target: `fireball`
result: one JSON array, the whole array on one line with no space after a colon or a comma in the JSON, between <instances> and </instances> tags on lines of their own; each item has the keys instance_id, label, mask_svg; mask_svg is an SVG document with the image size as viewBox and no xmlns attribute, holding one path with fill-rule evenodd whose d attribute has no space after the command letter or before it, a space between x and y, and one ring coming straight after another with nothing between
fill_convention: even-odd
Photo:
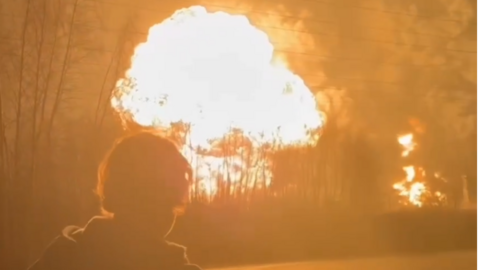
<instances>
[{"instance_id":1,"label":"fireball","mask_svg":"<svg viewBox=\"0 0 480 270\"><path fill-rule=\"evenodd\" d=\"M209 13L204 7L195 6L176 11L171 17L150 28L147 41L137 46L131 59L131 65L124 77L118 80L111 99L111 105L125 123L134 123L142 127L163 131L176 138L183 153L190 160L195 171L196 182L191 190L210 196L216 195L221 187L227 186L227 192L243 192L260 186L264 187L270 185L272 178L268 154L284 147L301 147L315 144L319 137L318 132L325 123L324 114L319 110L314 96L301 78L287 69L285 64L274 57L274 47L266 34L253 26L245 16L228 14L224 12Z\"/></svg>"}]
</instances>

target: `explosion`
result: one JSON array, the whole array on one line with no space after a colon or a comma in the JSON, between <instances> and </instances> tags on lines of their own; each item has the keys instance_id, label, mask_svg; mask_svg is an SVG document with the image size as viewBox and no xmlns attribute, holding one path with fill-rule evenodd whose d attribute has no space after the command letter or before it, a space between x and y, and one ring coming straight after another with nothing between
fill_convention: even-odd
<instances>
[{"instance_id":1,"label":"explosion","mask_svg":"<svg viewBox=\"0 0 480 270\"><path fill-rule=\"evenodd\" d=\"M405 199L404 204L410 204L418 207L422 207L427 199L433 197L437 199L437 201L445 201L445 195L439 191L433 193L427 189L427 185L425 180L427 175L425 171L422 167L416 167L412 165L402 167L405 173L405 178L400 182L394 184L393 188L398 191L400 196ZM416 144L413 140L413 134L409 133L398 137L398 143L403 147L402 157L408 157L415 148ZM439 173L435 173L434 176L437 180L441 178Z\"/></svg>"},{"instance_id":2,"label":"explosion","mask_svg":"<svg viewBox=\"0 0 480 270\"><path fill-rule=\"evenodd\" d=\"M136 47L130 68L118 82L112 96L111 105L125 123L135 123L142 127L162 131L176 139L183 153L191 162L194 169L196 182L192 189L212 197L224 183L228 183L228 192L244 192L249 189L271 185L272 178L269 154L285 147L301 147L315 144L319 137L319 130L324 124L324 114L319 110L314 96L300 77L294 74L274 58L274 48L266 33L254 27L245 16L233 15L222 12L209 13L204 7L195 6L176 11L171 17L150 28L147 41Z\"/></svg>"}]
</instances>

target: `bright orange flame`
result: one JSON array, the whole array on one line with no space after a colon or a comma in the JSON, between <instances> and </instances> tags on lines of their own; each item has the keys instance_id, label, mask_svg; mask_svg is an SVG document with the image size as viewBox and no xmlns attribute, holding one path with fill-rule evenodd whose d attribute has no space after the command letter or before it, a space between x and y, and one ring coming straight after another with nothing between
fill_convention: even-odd
<instances>
[{"instance_id":1,"label":"bright orange flame","mask_svg":"<svg viewBox=\"0 0 480 270\"><path fill-rule=\"evenodd\" d=\"M438 201L445 200L445 195L438 191L434 192L433 194L427 190L427 187L425 183L420 180L425 179L426 175L426 171L422 167L417 168L412 165L408 166L404 166L403 169L405 173L405 178L401 181L393 185L393 188L398 191L401 197L406 198L407 204L410 204L419 207L423 206L426 196L431 196L436 197ZM403 148L402 157L407 157L414 150L416 145L413 139L413 134L409 133L398 137L398 142ZM435 177L439 177L439 173L434 173Z\"/></svg>"},{"instance_id":2,"label":"bright orange flame","mask_svg":"<svg viewBox=\"0 0 480 270\"><path fill-rule=\"evenodd\" d=\"M398 140L399 144L405 149L402 152L402 157L407 157L415 148L415 144L413 141L413 135L414 134L410 133L399 137Z\"/></svg>"},{"instance_id":3,"label":"bright orange flame","mask_svg":"<svg viewBox=\"0 0 480 270\"><path fill-rule=\"evenodd\" d=\"M406 175L405 179L402 181L394 184L393 187L395 190L399 191L399 195L406 198L410 204L420 207L423 205L422 199L426 190L425 184L414 180L417 175L415 166L409 165L409 166L402 167ZM413 134L409 133L398 137L398 142L403 148L402 157L407 157L415 148L415 144L413 140ZM421 173L421 177L425 175L425 172L422 168L418 168Z\"/></svg>"},{"instance_id":4,"label":"bright orange flame","mask_svg":"<svg viewBox=\"0 0 480 270\"><path fill-rule=\"evenodd\" d=\"M402 169L405 171L406 175L406 181L408 182L412 182L414 180L416 172L415 174L415 167L413 166L407 166Z\"/></svg>"},{"instance_id":5,"label":"bright orange flame","mask_svg":"<svg viewBox=\"0 0 480 270\"><path fill-rule=\"evenodd\" d=\"M175 132L182 137L180 141L183 153L190 159L196 171L197 184L193 187L209 195L217 193L219 181L239 184L231 186L231 190L252 188L259 184L268 185L271 181L270 163L262 152L266 148L273 150L286 146L302 146L315 144L318 139L318 129L322 127L325 120L323 114L318 110L315 98L301 78L290 71L273 58L274 48L266 34L253 26L246 17L238 15L234 16L223 12L208 13L204 7L195 6L176 11L171 17L150 28L147 41L136 47L131 66L124 77L118 81L110 103L125 122L132 121L141 126ZM179 122L184 126L181 135L175 128ZM235 143L230 140L236 138Z\"/></svg>"},{"instance_id":6,"label":"bright orange flame","mask_svg":"<svg viewBox=\"0 0 480 270\"><path fill-rule=\"evenodd\" d=\"M413 166L402 167L406 175L404 181L394 184L393 188L399 191L399 195L408 198L408 202L416 206L422 206L422 197L426 189L425 184L420 182L414 182L416 174L415 167Z\"/></svg>"}]
</instances>

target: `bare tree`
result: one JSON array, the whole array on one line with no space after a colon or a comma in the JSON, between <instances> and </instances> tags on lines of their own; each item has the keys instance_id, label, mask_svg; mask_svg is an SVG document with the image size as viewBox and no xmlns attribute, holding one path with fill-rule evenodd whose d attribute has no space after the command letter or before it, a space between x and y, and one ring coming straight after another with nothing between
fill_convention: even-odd
<instances>
[{"instance_id":1,"label":"bare tree","mask_svg":"<svg viewBox=\"0 0 480 270\"><path fill-rule=\"evenodd\" d=\"M0 242L0 260L6 262L8 257L7 255L8 245L8 218L8 182L10 178L7 174L8 163L7 158L8 157L5 139L5 132L3 118L3 104L2 91L0 91L0 220L1 218L0 227L0 238L4 240Z\"/></svg>"},{"instance_id":2,"label":"bare tree","mask_svg":"<svg viewBox=\"0 0 480 270\"><path fill-rule=\"evenodd\" d=\"M83 89L76 81L82 74L82 62L89 53L97 53L107 52L109 48L98 48L81 29L90 24L101 29L101 24L86 15L96 9L77 0L24 0L9 4L18 5L15 10L23 10L21 25L12 23L8 29L15 38L9 39L0 49L1 58L6 65L2 65L0 96L0 181L2 225L2 256L13 262L28 263L30 256L34 256L52 235L47 229L55 226L43 219L49 206L58 204L59 194L54 192L59 187L66 196L72 192L78 191L79 181L64 181L69 178L80 180L75 177L84 167L79 165L90 160L89 149L78 145L88 146L89 134L80 136L80 132L95 131L93 119L74 123L80 119L70 113L80 111L79 115L89 115L88 107L83 107L76 99L76 88ZM105 74L104 85L111 85L112 81ZM32 225L45 223L46 227ZM66 172L67 164L72 171ZM99 93L106 90L98 88ZM11 254L5 256L7 249ZM118 57L118 53L111 58Z\"/></svg>"}]
</instances>

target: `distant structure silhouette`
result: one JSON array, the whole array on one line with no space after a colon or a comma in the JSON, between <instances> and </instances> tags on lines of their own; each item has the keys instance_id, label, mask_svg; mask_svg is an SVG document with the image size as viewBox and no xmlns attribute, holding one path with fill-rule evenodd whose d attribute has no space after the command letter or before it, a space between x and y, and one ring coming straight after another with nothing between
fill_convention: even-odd
<instances>
[{"instance_id":1,"label":"distant structure silhouette","mask_svg":"<svg viewBox=\"0 0 480 270\"><path fill-rule=\"evenodd\" d=\"M468 187L467 178L466 176L462 176L462 198L461 207L464 209L476 209L476 205L475 203L471 201L469 192Z\"/></svg>"},{"instance_id":2,"label":"distant structure silhouette","mask_svg":"<svg viewBox=\"0 0 480 270\"><path fill-rule=\"evenodd\" d=\"M101 202L102 215L92 218L85 227L69 226L48 246L41 258L31 266L30 270L75 270L155 269L176 270L201 269L197 266L189 263L184 247L164 240L174 225L176 217L182 212L188 192L191 170L190 165L172 142L153 133L142 131L127 136L118 140L106 156L99 168L97 192Z\"/></svg>"}]
</instances>

